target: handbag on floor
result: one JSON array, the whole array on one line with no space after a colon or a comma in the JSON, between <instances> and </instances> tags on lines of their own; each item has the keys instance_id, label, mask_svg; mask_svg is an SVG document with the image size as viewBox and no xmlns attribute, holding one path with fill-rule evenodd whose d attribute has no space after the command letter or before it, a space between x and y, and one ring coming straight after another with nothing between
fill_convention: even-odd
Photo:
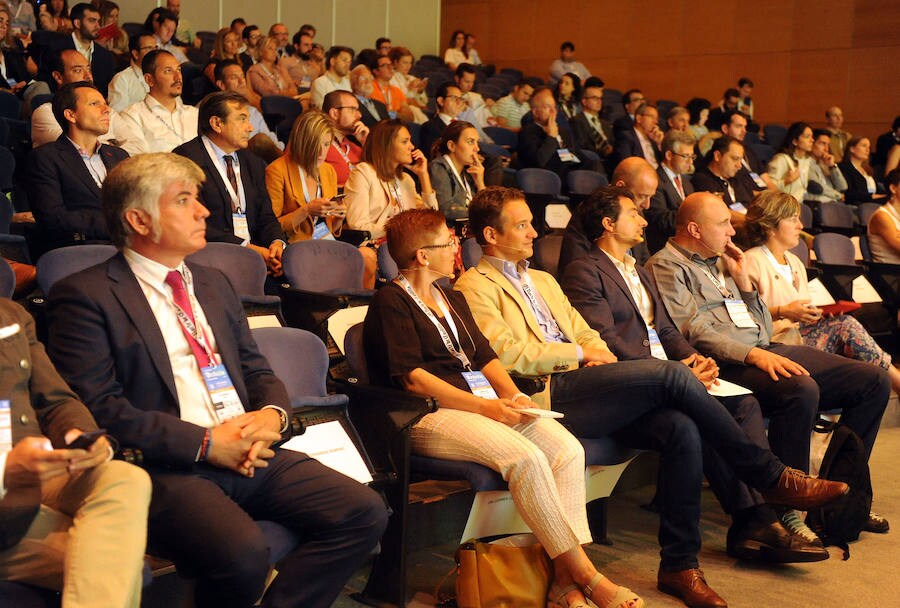
<instances>
[{"instance_id":1,"label":"handbag on floor","mask_svg":"<svg viewBox=\"0 0 900 608\"><path fill-rule=\"evenodd\" d=\"M539 543L529 541L525 546L513 546L509 542L501 544L472 540L460 545L456 552L457 573L456 588L456 601L458 608L545 608L547 604L547 594L553 576L552 561ZM532 539L533 535L521 535Z\"/></svg>"}]
</instances>

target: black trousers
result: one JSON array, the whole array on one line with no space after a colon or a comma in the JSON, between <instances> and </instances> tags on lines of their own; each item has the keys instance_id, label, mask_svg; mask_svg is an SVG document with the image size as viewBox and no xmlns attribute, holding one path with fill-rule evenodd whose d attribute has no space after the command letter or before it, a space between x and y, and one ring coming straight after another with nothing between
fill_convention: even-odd
<instances>
[{"instance_id":1,"label":"black trousers","mask_svg":"<svg viewBox=\"0 0 900 608\"><path fill-rule=\"evenodd\" d=\"M348 579L364 562L381 537L387 522L387 508L378 493L298 452L278 449L266 468L256 469L254 478L245 478L231 471L198 463L192 472L150 471L154 489L149 512L148 550L175 562L177 569L197 577L196 606L245 608L251 606L262 592L270 564L269 548L255 519L275 521L295 532L301 540L299 546L278 563L279 574L265 595L263 607L330 607Z\"/></svg>"}]
</instances>

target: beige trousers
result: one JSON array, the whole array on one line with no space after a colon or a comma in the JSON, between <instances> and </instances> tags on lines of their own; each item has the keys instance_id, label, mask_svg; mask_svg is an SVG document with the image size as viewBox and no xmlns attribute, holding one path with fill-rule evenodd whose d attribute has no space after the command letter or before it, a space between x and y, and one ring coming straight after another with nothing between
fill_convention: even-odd
<instances>
[{"instance_id":1,"label":"beige trousers","mask_svg":"<svg viewBox=\"0 0 900 608\"><path fill-rule=\"evenodd\" d=\"M554 419L539 419L512 427L479 414L453 409L440 409L424 417L411 431L412 450L424 455L451 460L472 461L499 472L507 483L519 513L552 558L592 540L587 520L585 501L585 465L583 448L578 440Z\"/></svg>"},{"instance_id":2,"label":"beige trousers","mask_svg":"<svg viewBox=\"0 0 900 608\"><path fill-rule=\"evenodd\" d=\"M0 553L0 579L24 582L38 586L62 590L62 608L119 608L140 606L143 560L146 542L147 514L151 491L150 477L140 468L118 461L110 461L75 477L61 476L47 482L42 489L42 506L26 535L16 546Z\"/></svg>"}]
</instances>

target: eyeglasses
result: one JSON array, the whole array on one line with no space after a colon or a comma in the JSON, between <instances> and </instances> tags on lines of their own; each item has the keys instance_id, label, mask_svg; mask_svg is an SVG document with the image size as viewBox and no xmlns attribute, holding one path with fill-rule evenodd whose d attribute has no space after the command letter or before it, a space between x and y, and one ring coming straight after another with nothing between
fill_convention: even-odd
<instances>
[{"instance_id":1,"label":"eyeglasses","mask_svg":"<svg viewBox=\"0 0 900 608\"><path fill-rule=\"evenodd\" d=\"M464 97L453 95L448 95L443 98L446 100L453 100L462 101Z\"/></svg>"},{"instance_id":2,"label":"eyeglasses","mask_svg":"<svg viewBox=\"0 0 900 608\"><path fill-rule=\"evenodd\" d=\"M678 153L673 151L672 154L679 157L686 159L695 160L698 156L694 154L688 154Z\"/></svg>"},{"instance_id":3,"label":"eyeglasses","mask_svg":"<svg viewBox=\"0 0 900 608\"><path fill-rule=\"evenodd\" d=\"M455 247L459 246L459 242L458 237L452 235L450 241L444 244L436 245L428 245L420 247L420 249L442 249L450 247Z\"/></svg>"}]
</instances>

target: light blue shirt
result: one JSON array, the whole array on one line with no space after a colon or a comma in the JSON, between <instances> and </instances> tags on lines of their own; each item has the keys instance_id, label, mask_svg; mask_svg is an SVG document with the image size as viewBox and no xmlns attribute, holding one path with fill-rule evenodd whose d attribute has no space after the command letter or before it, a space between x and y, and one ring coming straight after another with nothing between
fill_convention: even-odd
<instances>
[{"instance_id":1,"label":"light blue shirt","mask_svg":"<svg viewBox=\"0 0 900 608\"><path fill-rule=\"evenodd\" d=\"M248 105L250 123L253 129L251 133L251 137L260 134L265 135L271 139L279 149L283 151L285 147L284 143L278 140L277 135L270 130L269 129L261 112L251 105Z\"/></svg>"}]
</instances>

